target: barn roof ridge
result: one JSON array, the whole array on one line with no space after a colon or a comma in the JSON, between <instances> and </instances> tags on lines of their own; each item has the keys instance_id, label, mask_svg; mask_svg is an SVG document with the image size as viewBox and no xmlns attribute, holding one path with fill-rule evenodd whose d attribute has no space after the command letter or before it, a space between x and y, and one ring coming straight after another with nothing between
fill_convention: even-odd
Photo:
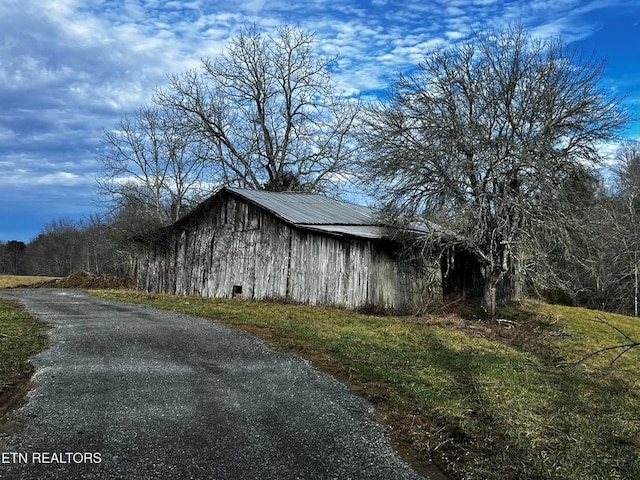
<instances>
[{"instance_id":1,"label":"barn roof ridge","mask_svg":"<svg viewBox=\"0 0 640 480\"><path fill-rule=\"evenodd\" d=\"M262 190L246 189L224 186L218 192L227 191L268 211L273 215L290 224L300 228L322 232L335 235L346 235L364 238L380 239L390 237L389 230L394 228L380 214L380 210L370 207L332 198L320 193L302 192L273 192ZM430 221L414 221L408 227L409 231L419 234L430 234L437 231L441 234L455 235ZM308 201L300 202L301 197Z\"/></svg>"},{"instance_id":2,"label":"barn roof ridge","mask_svg":"<svg viewBox=\"0 0 640 480\"><path fill-rule=\"evenodd\" d=\"M261 190L244 189L224 186L220 191L225 190L257 205L291 224L301 226L356 226L383 227L384 223L380 218L377 211L370 207L332 198L322 194L306 192L272 192Z\"/></svg>"}]
</instances>

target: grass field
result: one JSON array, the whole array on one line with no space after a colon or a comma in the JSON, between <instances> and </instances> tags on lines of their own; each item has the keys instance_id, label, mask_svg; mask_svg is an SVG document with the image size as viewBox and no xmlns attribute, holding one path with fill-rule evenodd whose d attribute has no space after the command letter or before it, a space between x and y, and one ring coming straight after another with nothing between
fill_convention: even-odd
<instances>
[{"instance_id":1,"label":"grass field","mask_svg":"<svg viewBox=\"0 0 640 480\"><path fill-rule=\"evenodd\" d=\"M29 315L17 303L0 298L0 431L7 413L18 406L24 398L33 369L29 362L29 358L44 349L46 344L46 338L43 324ZM52 279L51 277L0 275L0 289L21 286L31 285ZM3 447L0 443L0 452Z\"/></svg>"},{"instance_id":2,"label":"grass field","mask_svg":"<svg viewBox=\"0 0 640 480\"><path fill-rule=\"evenodd\" d=\"M346 381L376 405L377 418L387 424L391 435L420 466L434 461L451 479L640 479L640 362L639 347L630 351L612 366L617 350L592 357L583 363L573 364L598 348L627 341L616 330L595 320L602 317L631 337L640 340L640 321L632 318L579 309L534 303L500 313L519 322L514 328L463 319L455 315L415 317L379 317L356 314L345 310L263 302L154 295L128 291L99 291L94 294L121 301L136 302L211 318L262 336L275 346L308 358L316 365Z\"/></svg>"},{"instance_id":3,"label":"grass field","mask_svg":"<svg viewBox=\"0 0 640 480\"><path fill-rule=\"evenodd\" d=\"M30 357L43 350L46 344L46 338L43 331L43 324L26 313L18 304L8 300L0 299L0 424L7 411L16 406L15 402L21 400L15 396L24 393L24 385L29 379L33 371L33 367L28 361Z\"/></svg>"},{"instance_id":4,"label":"grass field","mask_svg":"<svg viewBox=\"0 0 640 480\"><path fill-rule=\"evenodd\" d=\"M126 290L93 290L94 294L121 301L142 303L214 319L265 337L273 346L309 358L315 365L351 384L355 391L369 398L376 405L376 418L387 425L400 450L418 466L436 463L452 479L640 479L640 348L634 348L610 365L623 349L613 349L580 361L599 349L640 340L640 319L570 307L553 306L534 302L500 312L501 317L516 321L511 327L468 320L453 314L414 317L383 317L363 315L339 309L273 303L144 294ZM27 381L32 371L27 359L45 347L42 325L14 303L0 300L0 400ZM0 276L0 287L37 283L48 278Z\"/></svg>"},{"instance_id":5,"label":"grass field","mask_svg":"<svg viewBox=\"0 0 640 480\"><path fill-rule=\"evenodd\" d=\"M35 276L31 276L9 275L0 274L0 288L8 288L22 286L28 286L55 279L55 277Z\"/></svg>"}]
</instances>

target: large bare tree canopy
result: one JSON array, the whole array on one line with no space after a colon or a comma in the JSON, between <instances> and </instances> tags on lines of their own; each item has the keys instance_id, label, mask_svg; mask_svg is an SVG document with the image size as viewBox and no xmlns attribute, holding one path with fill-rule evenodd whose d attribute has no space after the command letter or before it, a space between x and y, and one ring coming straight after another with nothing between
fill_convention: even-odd
<instances>
[{"instance_id":1,"label":"large bare tree canopy","mask_svg":"<svg viewBox=\"0 0 640 480\"><path fill-rule=\"evenodd\" d=\"M203 181L205 164L203 158L206 154L192 132L181 127L175 111L153 105L140 108L132 117L123 117L116 129L104 133L104 148L100 157L104 169L98 180L99 192L106 196L117 210L135 208L148 212L146 216L151 217L159 224L165 224L177 220L181 213L181 208L199 199L200 186Z\"/></svg>"},{"instance_id":2,"label":"large bare tree canopy","mask_svg":"<svg viewBox=\"0 0 640 480\"><path fill-rule=\"evenodd\" d=\"M340 96L328 70L332 60L314 54L315 37L298 28L282 26L272 34L262 34L254 27L247 28L234 38L224 53L216 59L204 59L200 68L171 77L169 87L158 92L157 98L159 103L181 112L185 128L197 133L202 141L210 147L209 160L216 170L215 181L229 185L277 190L327 190L343 180L356 146L349 138L358 103Z\"/></svg>"},{"instance_id":3,"label":"large bare tree canopy","mask_svg":"<svg viewBox=\"0 0 640 480\"><path fill-rule=\"evenodd\" d=\"M603 64L591 58L585 59L556 40L533 40L520 29L510 29L502 32L479 36L472 42L429 54L414 74L400 77L389 101L370 110L367 140L372 152L367 167L385 203L406 212L422 216L434 216L460 235L459 241L481 259L485 288L483 304L494 312L497 283L516 270L523 255L533 256L531 249L540 242L530 240L537 232L544 231L548 234L563 226L563 216L555 206L564 187L599 161L598 146L612 139L627 120L618 100L602 88Z\"/></svg>"}]
</instances>

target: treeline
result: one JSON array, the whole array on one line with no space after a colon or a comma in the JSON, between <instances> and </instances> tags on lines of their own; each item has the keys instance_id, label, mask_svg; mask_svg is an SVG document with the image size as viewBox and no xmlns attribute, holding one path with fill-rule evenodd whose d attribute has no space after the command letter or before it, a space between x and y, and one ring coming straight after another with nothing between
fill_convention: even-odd
<instances>
[{"instance_id":1,"label":"treeline","mask_svg":"<svg viewBox=\"0 0 640 480\"><path fill-rule=\"evenodd\" d=\"M542 276L532 268L529 281L529 293L540 294L550 301L588 307L637 316L639 312L640 278L640 140L628 140L623 142L615 157L613 165L605 169L600 177L588 176L573 185L567 203L566 214L572 225L569 238L555 238L551 235L547 240L546 251L548 267Z\"/></svg>"},{"instance_id":2,"label":"treeline","mask_svg":"<svg viewBox=\"0 0 640 480\"><path fill-rule=\"evenodd\" d=\"M27 243L16 241L0 242L0 273L20 275L37 275L63 277L79 271L84 271L97 274L109 274L124 278L131 277L131 250L132 240L135 235L161 226L150 214L125 208L117 216L95 215L79 221L64 218L52 221L44 227L37 237Z\"/></svg>"}]
</instances>

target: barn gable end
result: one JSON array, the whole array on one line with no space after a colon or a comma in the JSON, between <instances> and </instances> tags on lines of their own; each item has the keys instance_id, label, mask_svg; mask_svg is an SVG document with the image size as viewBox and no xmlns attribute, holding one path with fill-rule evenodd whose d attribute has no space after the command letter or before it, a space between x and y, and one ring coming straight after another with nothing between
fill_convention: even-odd
<instances>
[{"instance_id":1,"label":"barn gable end","mask_svg":"<svg viewBox=\"0 0 640 480\"><path fill-rule=\"evenodd\" d=\"M402 261L397 258L396 246L385 236L385 227L379 223L371 209L334 200L320 195L264 192L224 188L181 220L142 239L135 261L137 286L141 289L154 292L222 297L240 296L253 299L276 298L318 305L331 305L355 308L367 306L396 310L407 310L439 298L442 292L439 259L430 263Z\"/></svg>"}]
</instances>

